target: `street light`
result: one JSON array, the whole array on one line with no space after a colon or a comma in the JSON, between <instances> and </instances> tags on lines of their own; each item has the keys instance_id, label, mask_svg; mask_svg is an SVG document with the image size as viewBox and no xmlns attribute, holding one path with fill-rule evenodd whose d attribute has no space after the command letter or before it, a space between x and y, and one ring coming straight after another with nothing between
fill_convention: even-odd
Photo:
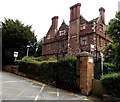
<instances>
[{"instance_id":1,"label":"street light","mask_svg":"<svg viewBox=\"0 0 120 102\"><path fill-rule=\"evenodd\" d=\"M97 32L97 26L96 22L93 22L93 28L92 28L95 34L93 39L94 41L94 46L96 41L96 62L97 60L97 35L96 30Z\"/></svg>"},{"instance_id":2,"label":"street light","mask_svg":"<svg viewBox=\"0 0 120 102\"><path fill-rule=\"evenodd\" d=\"M27 53L26 57L28 57L30 45L27 45Z\"/></svg>"}]
</instances>

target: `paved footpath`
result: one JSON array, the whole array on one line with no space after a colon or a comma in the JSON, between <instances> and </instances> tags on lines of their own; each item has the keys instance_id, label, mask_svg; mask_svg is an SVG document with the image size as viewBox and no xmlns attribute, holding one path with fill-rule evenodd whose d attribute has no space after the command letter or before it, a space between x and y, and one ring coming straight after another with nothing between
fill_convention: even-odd
<instances>
[{"instance_id":1,"label":"paved footpath","mask_svg":"<svg viewBox=\"0 0 120 102\"><path fill-rule=\"evenodd\" d=\"M87 97L80 94L76 94L65 90L60 89L50 86L47 85L40 82L35 81L27 78L22 77L12 74L4 72L0 72L0 78L2 75L2 83L1 82L0 84L2 84L2 90L0 88L0 96L2 93L2 100L30 100L33 102L38 102L38 100L52 100L51 102L53 101L54 102L53 100L72 100L69 102L74 102L76 100L81 100L83 102L83 100L86 100L87 102L91 102L90 101ZM49 102L47 101L41 101L44 102ZM60 102L65 102L63 101L57 101ZM13 101L9 101L11 102Z\"/></svg>"}]
</instances>

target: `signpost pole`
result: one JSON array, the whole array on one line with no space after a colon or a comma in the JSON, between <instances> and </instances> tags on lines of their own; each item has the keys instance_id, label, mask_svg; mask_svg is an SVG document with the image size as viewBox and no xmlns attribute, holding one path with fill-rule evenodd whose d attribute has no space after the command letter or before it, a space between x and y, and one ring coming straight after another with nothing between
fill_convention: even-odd
<instances>
[{"instance_id":1,"label":"signpost pole","mask_svg":"<svg viewBox=\"0 0 120 102\"><path fill-rule=\"evenodd\" d=\"M16 61L18 56L18 52L14 52L15 61Z\"/></svg>"},{"instance_id":2,"label":"signpost pole","mask_svg":"<svg viewBox=\"0 0 120 102\"><path fill-rule=\"evenodd\" d=\"M103 76L103 54L104 53L100 52L101 58L101 70Z\"/></svg>"}]
</instances>

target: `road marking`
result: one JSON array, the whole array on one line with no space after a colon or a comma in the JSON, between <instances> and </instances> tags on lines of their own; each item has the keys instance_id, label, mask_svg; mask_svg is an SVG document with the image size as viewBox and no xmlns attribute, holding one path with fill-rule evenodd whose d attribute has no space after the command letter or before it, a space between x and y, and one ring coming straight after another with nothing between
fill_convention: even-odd
<instances>
[{"instance_id":1,"label":"road marking","mask_svg":"<svg viewBox=\"0 0 120 102\"><path fill-rule=\"evenodd\" d=\"M39 92L40 94L44 88L45 85L43 83L42 89L41 87L40 92L39 91L36 97L35 96L34 102L36 102L39 97Z\"/></svg>"},{"instance_id":2,"label":"road marking","mask_svg":"<svg viewBox=\"0 0 120 102\"><path fill-rule=\"evenodd\" d=\"M31 86L37 88L43 88L40 86Z\"/></svg>"},{"instance_id":3,"label":"road marking","mask_svg":"<svg viewBox=\"0 0 120 102\"><path fill-rule=\"evenodd\" d=\"M59 89L57 87L57 97L59 97L60 93L59 94Z\"/></svg>"},{"instance_id":4,"label":"road marking","mask_svg":"<svg viewBox=\"0 0 120 102\"><path fill-rule=\"evenodd\" d=\"M18 92L17 96L21 95L26 89L24 89L19 93ZM27 86L31 86L33 84L31 83Z\"/></svg>"},{"instance_id":5,"label":"road marking","mask_svg":"<svg viewBox=\"0 0 120 102\"><path fill-rule=\"evenodd\" d=\"M42 92L42 90L43 90L45 85L43 83L42 89L41 87L40 92Z\"/></svg>"},{"instance_id":6,"label":"road marking","mask_svg":"<svg viewBox=\"0 0 120 102\"><path fill-rule=\"evenodd\" d=\"M34 102L36 102L39 96L38 94L35 98Z\"/></svg>"},{"instance_id":7,"label":"road marking","mask_svg":"<svg viewBox=\"0 0 120 102\"><path fill-rule=\"evenodd\" d=\"M19 82L25 82L23 81L7 81L0 83L1 84L8 83Z\"/></svg>"},{"instance_id":8,"label":"road marking","mask_svg":"<svg viewBox=\"0 0 120 102\"><path fill-rule=\"evenodd\" d=\"M57 92L46 92L49 93L53 93L57 94Z\"/></svg>"},{"instance_id":9,"label":"road marking","mask_svg":"<svg viewBox=\"0 0 120 102\"><path fill-rule=\"evenodd\" d=\"M22 90L19 94L16 95L18 96L23 93L26 89Z\"/></svg>"},{"instance_id":10,"label":"road marking","mask_svg":"<svg viewBox=\"0 0 120 102\"><path fill-rule=\"evenodd\" d=\"M56 94L58 98L60 94L59 91L59 89L57 87L57 92L48 92L46 93Z\"/></svg>"}]
</instances>

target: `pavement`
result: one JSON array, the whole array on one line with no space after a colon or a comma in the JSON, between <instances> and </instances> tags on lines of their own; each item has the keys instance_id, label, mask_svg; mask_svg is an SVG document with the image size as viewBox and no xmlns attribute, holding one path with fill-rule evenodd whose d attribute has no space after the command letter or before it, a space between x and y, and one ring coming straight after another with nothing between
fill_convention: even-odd
<instances>
[{"instance_id":1,"label":"pavement","mask_svg":"<svg viewBox=\"0 0 120 102\"><path fill-rule=\"evenodd\" d=\"M67 100L69 100L71 102L84 102L84 101L88 102L92 102L98 100L92 97L88 97L80 94L76 94L72 92L67 91L62 89L56 88L52 86L49 86L43 83L26 78L13 74L5 72L0 72L0 79L2 76L2 83L1 81L0 85L2 85L2 89L0 89L0 95L3 101L1 102L13 102L17 100L25 100L25 102L27 102L27 100L31 101L32 102L38 102L38 99L41 102L49 102L47 101L54 102L63 102ZM10 101L5 101L8 100Z\"/></svg>"}]
</instances>

